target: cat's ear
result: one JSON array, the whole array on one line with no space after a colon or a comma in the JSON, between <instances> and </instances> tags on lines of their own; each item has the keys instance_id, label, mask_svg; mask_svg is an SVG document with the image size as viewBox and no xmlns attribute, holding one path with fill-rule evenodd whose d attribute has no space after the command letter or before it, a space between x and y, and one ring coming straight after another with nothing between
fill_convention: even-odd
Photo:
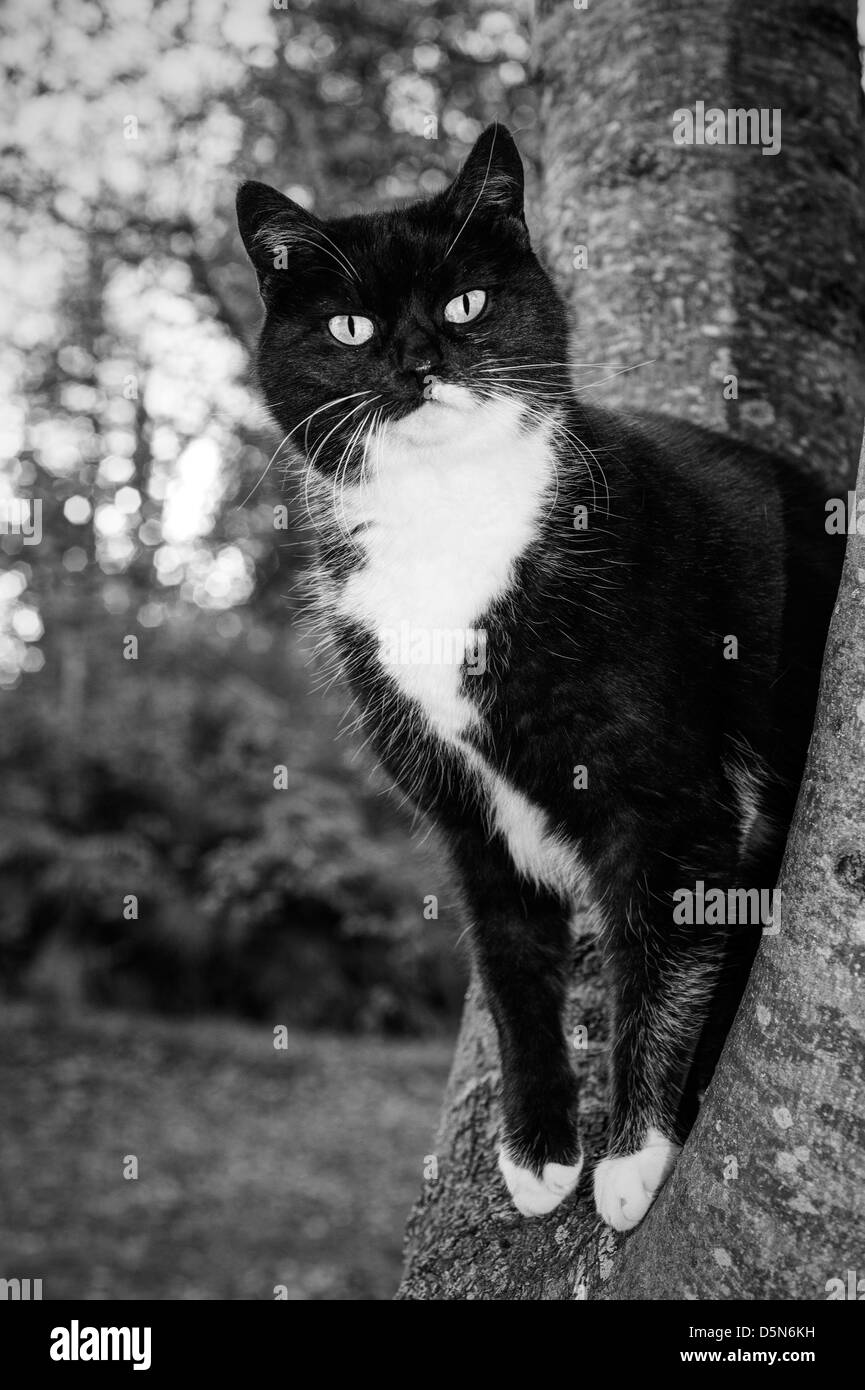
<instances>
[{"instance_id":1,"label":"cat's ear","mask_svg":"<svg viewBox=\"0 0 865 1390\"><path fill-rule=\"evenodd\" d=\"M446 196L453 206L457 216L466 217L473 211L516 218L523 222L524 177L522 161L512 136L504 125L494 122L486 128L478 138L457 177L446 192Z\"/></svg>"},{"instance_id":2,"label":"cat's ear","mask_svg":"<svg viewBox=\"0 0 865 1390\"><path fill-rule=\"evenodd\" d=\"M258 275L260 291L266 303L275 286L279 284L279 272L295 266L297 259L315 251L319 233L323 233L323 223L300 205L271 187L257 181L247 181L240 186L236 200L236 208L238 227L248 255Z\"/></svg>"}]
</instances>

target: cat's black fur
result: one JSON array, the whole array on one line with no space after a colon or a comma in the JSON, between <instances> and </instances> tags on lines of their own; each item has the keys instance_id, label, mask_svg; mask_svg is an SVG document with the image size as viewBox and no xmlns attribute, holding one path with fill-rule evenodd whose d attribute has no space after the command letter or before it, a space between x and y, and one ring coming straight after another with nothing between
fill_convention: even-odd
<instances>
[{"instance_id":1,"label":"cat's black fur","mask_svg":"<svg viewBox=\"0 0 865 1390\"><path fill-rule=\"evenodd\" d=\"M760 929L735 932L673 924L671 892L695 884L770 888L774 884L804 759L841 553L824 534L822 498L793 464L672 418L615 415L588 405L569 389L568 360L568 322L563 304L534 255L522 213L522 165L506 130L485 131L454 186L432 199L390 212L321 221L260 184L244 184L238 199L240 226L267 308L258 359L263 392L279 425L333 472L358 414L324 440L340 412L326 410L299 426L322 403L370 387L394 420L418 407L427 373L476 385L477 332L498 362L539 363L521 391L533 412L561 408L569 434L557 434L558 493L533 541L519 559L509 594L476 620L488 635L489 667L462 684L485 713L473 742L577 846L601 911L614 1001L609 1152L624 1155L641 1148L649 1125L680 1141L694 1117L696 1085L710 1067L742 988ZM569 903L522 877L485 814L482 789L453 750L439 740L379 662L373 635L342 621L335 632L380 757L406 793L445 833L464 888L476 961L498 1032L503 1066L503 1131L512 1154L538 1174L546 1162L573 1163L578 1155L576 1084L560 1019L570 962ZM762 778L760 835L740 853L741 816L732 769L744 762ZM378 332L369 349L344 349L323 327L330 314L373 314ZM442 321L441 304L475 285L488 290L489 305L477 322L460 328ZM359 558L336 532L324 543L323 564L338 585ZM588 787L574 790L574 766L588 768ZM274 268L274 246L288 247L288 267ZM724 657L729 634L738 640L738 660ZM579 506L588 507L587 529L573 526Z\"/></svg>"}]
</instances>

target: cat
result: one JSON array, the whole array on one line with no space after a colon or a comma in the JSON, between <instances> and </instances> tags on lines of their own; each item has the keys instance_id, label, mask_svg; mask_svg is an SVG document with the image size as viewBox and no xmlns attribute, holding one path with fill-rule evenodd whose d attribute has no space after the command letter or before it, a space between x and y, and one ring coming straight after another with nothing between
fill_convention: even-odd
<instances>
[{"instance_id":1,"label":"cat","mask_svg":"<svg viewBox=\"0 0 865 1390\"><path fill-rule=\"evenodd\" d=\"M568 313L532 246L524 214L524 168L510 132L494 123L481 136L446 190L395 210L323 220L266 185L247 181L237 193L238 222L266 310L256 361L263 395L280 427L305 457L320 542L320 599L376 753L406 797L437 826L449 849L468 913L473 958L498 1035L502 1073L499 1168L517 1209L527 1216L548 1213L576 1189L583 1166L576 1080L563 1027L575 905L588 893L603 937L612 997L609 1139L594 1169L594 1202L603 1221L619 1231L637 1226L672 1169L736 1007L760 936L760 923L688 924L676 913L677 890L774 885L804 761L840 556L826 553L822 501L794 464L671 417L611 412L586 403L571 382Z\"/></svg>"}]
</instances>

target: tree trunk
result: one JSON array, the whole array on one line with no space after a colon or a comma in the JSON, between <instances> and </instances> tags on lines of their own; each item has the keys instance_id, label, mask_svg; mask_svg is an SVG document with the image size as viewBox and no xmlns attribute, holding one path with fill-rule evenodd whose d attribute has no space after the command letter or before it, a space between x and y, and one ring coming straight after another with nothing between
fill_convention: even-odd
<instances>
[{"instance_id":1,"label":"tree trunk","mask_svg":"<svg viewBox=\"0 0 865 1390\"><path fill-rule=\"evenodd\" d=\"M612 0L579 11L571 0L540 0L536 37L537 69L543 90L542 219L545 257L574 312L576 362L618 364L574 370L582 392L625 365L654 360L597 388L606 403L666 410L806 460L834 495L851 477L865 409L862 364L865 359L865 199L855 0L700 3L695 0ZM736 1024L674 1176L640 1228L625 1239L600 1226L585 1179L578 1198L544 1219L528 1221L516 1214L495 1167L498 1061L493 1024L475 984L469 993L436 1143L422 1195L409 1221L402 1299L727 1298L822 1298L829 1278L843 1278L865 1246L865 1214L849 1209L865 1169L865 1135L854 1097L865 1048L855 1001L865 953L865 540L851 536L844 579L830 634L815 733L782 874L780 931L763 942ZM570 1023L586 1026L589 1046L573 1050L583 1084L581 1111L587 1154L603 1149L605 1025L599 951L587 928L577 941ZM764 156L759 146L677 146L673 140L673 112L702 100L708 107L781 109L781 152Z\"/></svg>"}]
</instances>

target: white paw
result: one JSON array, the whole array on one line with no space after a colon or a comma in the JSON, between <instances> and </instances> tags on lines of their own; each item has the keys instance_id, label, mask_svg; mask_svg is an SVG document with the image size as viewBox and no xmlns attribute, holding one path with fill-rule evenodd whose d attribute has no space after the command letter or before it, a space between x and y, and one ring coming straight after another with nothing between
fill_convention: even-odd
<instances>
[{"instance_id":1,"label":"white paw","mask_svg":"<svg viewBox=\"0 0 865 1390\"><path fill-rule=\"evenodd\" d=\"M597 1211L604 1221L615 1230L624 1231L630 1230L642 1220L674 1166L681 1148L668 1139L657 1129L650 1127L643 1147L637 1152L625 1156L604 1158L596 1167L594 1178L594 1192Z\"/></svg>"},{"instance_id":2,"label":"white paw","mask_svg":"<svg viewBox=\"0 0 865 1390\"><path fill-rule=\"evenodd\" d=\"M583 1165L583 1154L576 1165L548 1163L544 1166L542 1176L538 1176L530 1170L515 1163L506 1155L504 1148L499 1148L498 1165L514 1203L520 1213L525 1216L536 1216L548 1213L560 1204L575 1188L579 1180Z\"/></svg>"}]
</instances>

